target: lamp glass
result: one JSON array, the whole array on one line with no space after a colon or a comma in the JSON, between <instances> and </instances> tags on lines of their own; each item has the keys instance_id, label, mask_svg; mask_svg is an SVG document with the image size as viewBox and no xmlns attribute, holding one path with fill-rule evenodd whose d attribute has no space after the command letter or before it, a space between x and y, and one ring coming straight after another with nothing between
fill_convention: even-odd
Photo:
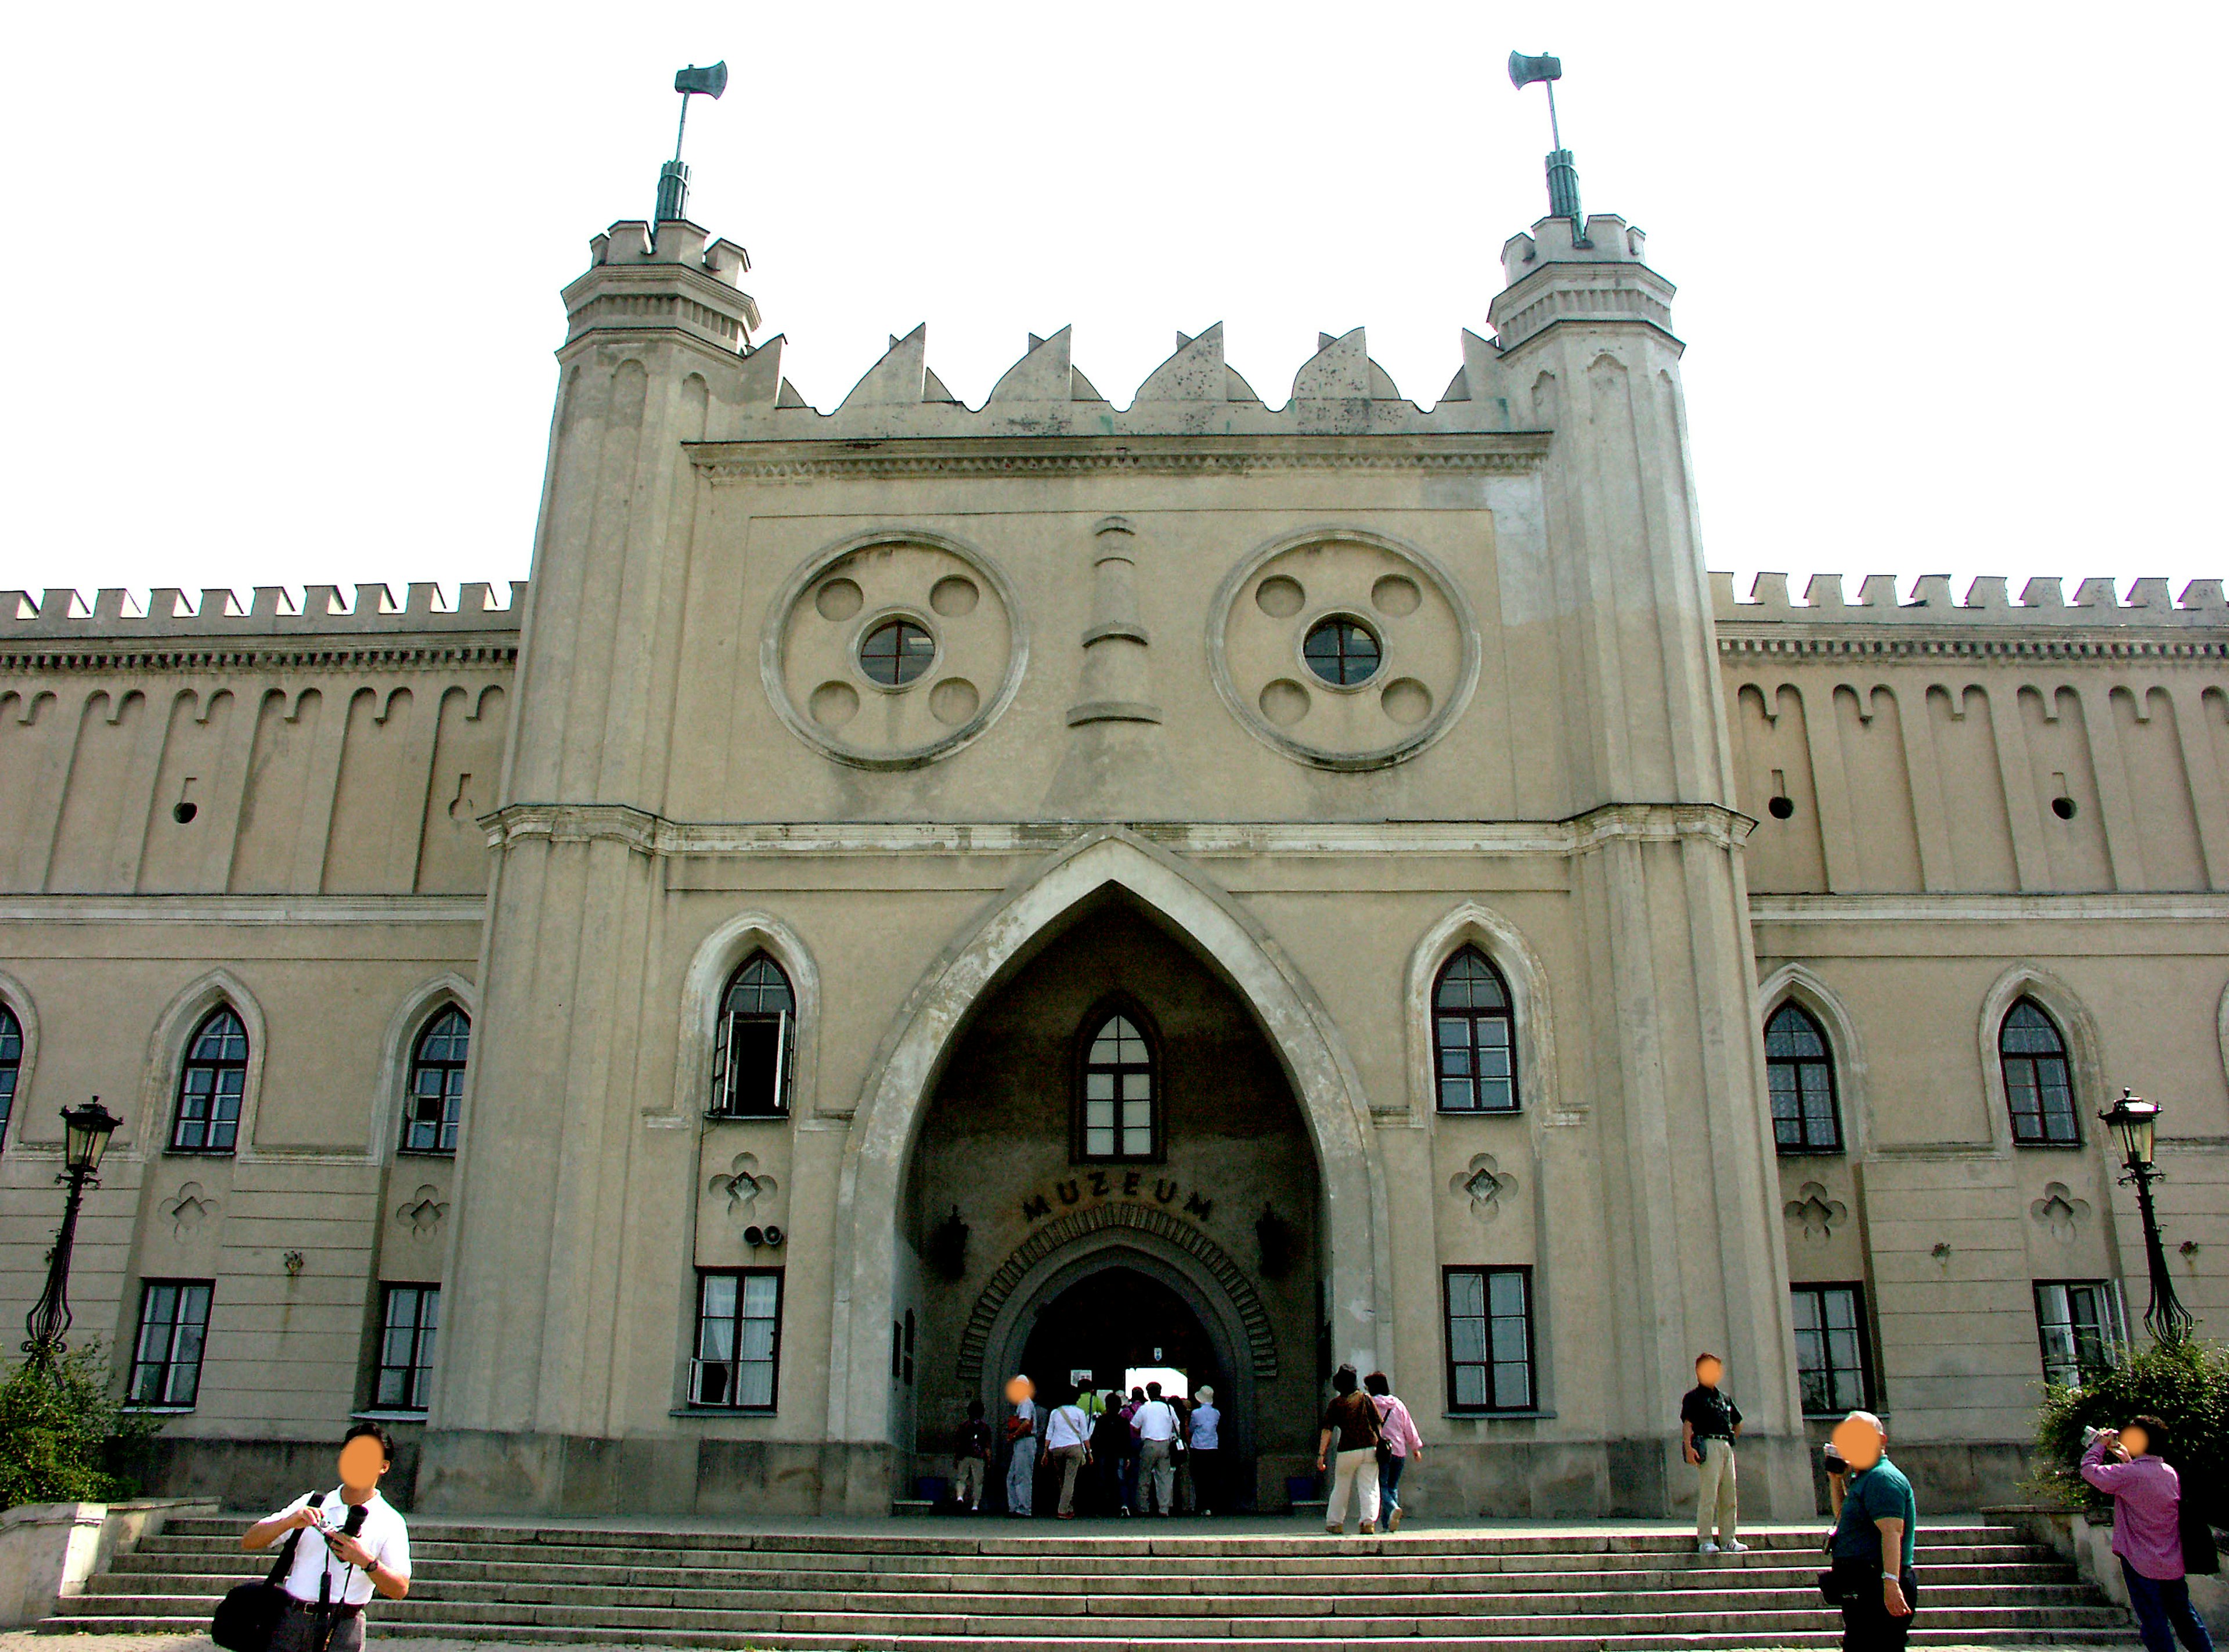
<instances>
[{"instance_id":1,"label":"lamp glass","mask_svg":"<svg viewBox=\"0 0 2229 1652\"><path fill-rule=\"evenodd\" d=\"M2123 1094L2107 1115L2107 1120L2120 1141L2124 1163L2131 1167L2152 1165L2155 1152L2157 1104Z\"/></svg>"},{"instance_id":2,"label":"lamp glass","mask_svg":"<svg viewBox=\"0 0 2229 1652\"><path fill-rule=\"evenodd\" d=\"M122 1122L110 1115L97 1102L61 1113L66 1125L65 1160L68 1169L90 1173L97 1171L110 1136Z\"/></svg>"}]
</instances>

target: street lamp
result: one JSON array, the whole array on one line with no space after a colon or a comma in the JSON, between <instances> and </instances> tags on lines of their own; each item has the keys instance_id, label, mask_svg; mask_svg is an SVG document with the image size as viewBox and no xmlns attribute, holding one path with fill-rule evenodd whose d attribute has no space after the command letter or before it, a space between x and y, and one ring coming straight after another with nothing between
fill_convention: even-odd
<instances>
[{"instance_id":1,"label":"street lamp","mask_svg":"<svg viewBox=\"0 0 2229 1652\"><path fill-rule=\"evenodd\" d=\"M2142 1320L2158 1344L2170 1347L2187 1340L2194 1327L2194 1316L2179 1302L2168 1269L2152 1200L2151 1184L2162 1176L2154 1165L2159 1104L2136 1097L2125 1087L2112 1108L2098 1115L2119 1141L2125 1172L2118 1181L2135 1185L2146 1245L2152 1295Z\"/></svg>"},{"instance_id":2,"label":"street lamp","mask_svg":"<svg viewBox=\"0 0 2229 1652\"><path fill-rule=\"evenodd\" d=\"M55 1179L68 1187L61 1225L50 1257L46 1288L25 1323L29 1338L22 1346L32 1366L49 1369L66 1347L64 1335L72 1320L67 1300L67 1284L79 1212L85 1187L93 1181L110 1136L123 1121L108 1114L96 1096L87 1104L61 1112L65 1123L64 1169Z\"/></svg>"}]
</instances>

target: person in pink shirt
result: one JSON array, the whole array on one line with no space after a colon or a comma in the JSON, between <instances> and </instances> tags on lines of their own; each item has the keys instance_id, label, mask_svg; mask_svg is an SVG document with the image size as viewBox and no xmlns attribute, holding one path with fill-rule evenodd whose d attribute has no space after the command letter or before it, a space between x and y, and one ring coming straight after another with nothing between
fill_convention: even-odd
<instances>
[{"instance_id":1,"label":"person in pink shirt","mask_svg":"<svg viewBox=\"0 0 2229 1652\"><path fill-rule=\"evenodd\" d=\"M2166 1424L2155 1417L2139 1416L2121 1430L2104 1430L2095 1435L2082 1460L2079 1469L2085 1482L2113 1495L2115 1510L2112 1550L2118 1557L2147 1652L2172 1652L2177 1636L2187 1652L2213 1652L2207 1630L2191 1608L2181 1539L2181 1489L2178 1472L2156 1453L2166 1443Z\"/></svg>"},{"instance_id":2,"label":"person in pink shirt","mask_svg":"<svg viewBox=\"0 0 2229 1652\"><path fill-rule=\"evenodd\" d=\"M1378 1463L1381 1501L1385 1510L1385 1529L1390 1533L1398 1531L1404 1513L1397 1497L1397 1486L1407 1462L1410 1458L1422 1459L1423 1442L1406 1404L1390 1392L1390 1380L1384 1372L1372 1372L1365 1380L1365 1386L1372 1397L1380 1416L1382 1437Z\"/></svg>"}]
</instances>

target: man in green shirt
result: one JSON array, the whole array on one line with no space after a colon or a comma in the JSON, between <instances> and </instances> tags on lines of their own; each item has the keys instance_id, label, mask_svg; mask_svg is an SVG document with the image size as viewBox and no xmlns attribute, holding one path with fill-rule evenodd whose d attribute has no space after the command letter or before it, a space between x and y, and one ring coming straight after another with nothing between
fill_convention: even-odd
<instances>
[{"instance_id":1,"label":"man in green shirt","mask_svg":"<svg viewBox=\"0 0 2229 1652\"><path fill-rule=\"evenodd\" d=\"M1854 1411L1834 1430L1834 1444L1851 1469L1831 1544L1834 1575L1844 1622L1843 1652L1903 1652L1914 1619L1917 1591L1915 1571L1916 1501L1910 1482L1885 1455L1886 1434L1877 1415Z\"/></svg>"}]
</instances>

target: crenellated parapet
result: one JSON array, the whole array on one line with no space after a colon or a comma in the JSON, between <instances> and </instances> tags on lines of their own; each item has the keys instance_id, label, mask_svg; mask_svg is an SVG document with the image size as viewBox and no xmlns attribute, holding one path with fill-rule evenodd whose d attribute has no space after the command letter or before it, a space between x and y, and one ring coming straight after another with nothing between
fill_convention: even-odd
<instances>
[{"instance_id":1,"label":"crenellated parapet","mask_svg":"<svg viewBox=\"0 0 2229 1652\"><path fill-rule=\"evenodd\" d=\"M1847 625L1948 631L1953 628L2062 631L2139 627L2229 630L2229 607L2220 579L2193 580L2174 598L2166 578L2137 579L2123 599L2112 577L2082 579L2071 602L2059 579L2041 576L2026 581L2015 602L2004 576L1984 576L1971 581L1962 601L1954 596L1949 575L1921 575L1908 598L1899 596L1895 575L1865 576L1853 600L1847 597L1841 575L1817 575L1808 582L1802 603L1792 601L1786 575L1767 572L1757 575L1747 600L1738 598L1731 573L1712 574L1714 614L1724 636L1730 627L1828 627Z\"/></svg>"},{"instance_id":2,"label":"crenellated parapet","mask_svg":"<svg viewBox=\"0 0 2229 1652\"><path fill-rule=\"evenodd\" d=\"M507 603L498 604L492 585L466 582L453 607L444 606L438 584L411 583L401 605L386 584L357 584L345 595L337 585L309 585L298 607L286 587L256 587L246 607L230 588L205 588L192 599L179 588L154 588L142 607L122 588L103 588L89 607L74 588L48 588L35 597L25 591L0 589L0 669L22 671L208 663L282 663L327 653L355 654L368 649L452 659L511 658L516 652L528 586L513 581Z\"/></svg>"},{"instance_id":3,"label":"crenellated parapet","mask_svg":"<svg viewBox=\"0 0 2229 1652\"><path fill-rule=\"evenodd\" d=\"M1571 219L1547 217L1505 244L1502 254L1506 285L1488 309L1500 349L1509 352L1561 321L1638 322L1669 334L1675 286L1643 262L1646 235L1618 215L1604 214L1588 217L1584 235L1575 238Z\"/></svg>"},{"instance_id":4,"label":"crenellated parapet","mask_svg":"<svg viewBox=\"0 0 2229 1652\"><path fill-rule=\"evenodd\" d=\"M747 251L725 239L708 241L708 231L678 219L651 226L640 222L620 222L591 240L592 267L563 290L569 346L591 335L633 335L673 331L726 354L746 349L761 319L755 299L739 290L740 277L750 268Z\"/></svg>"}]
</instances>

